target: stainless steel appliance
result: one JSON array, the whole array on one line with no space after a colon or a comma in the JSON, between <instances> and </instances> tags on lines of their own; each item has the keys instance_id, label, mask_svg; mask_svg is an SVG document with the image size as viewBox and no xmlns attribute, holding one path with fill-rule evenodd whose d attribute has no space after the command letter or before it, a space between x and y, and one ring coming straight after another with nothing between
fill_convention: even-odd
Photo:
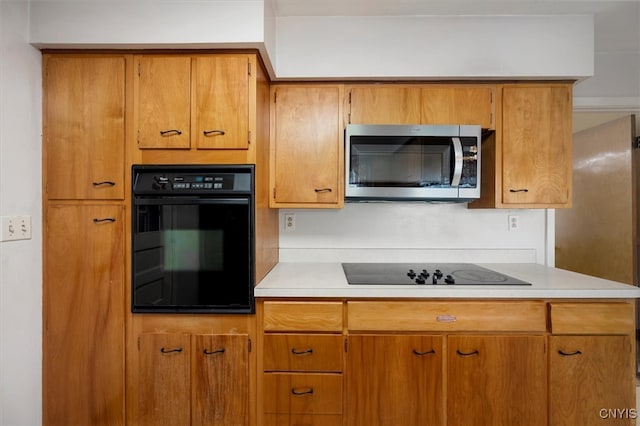
<instances>
[{"instance_id":1,"label":"stainless steel appliance","mask_svg":"<svg viewBox=\"0 0 640 426\"><path fill-rule=\"evenodd\" d=\"M345 196L348 201L395 200L469 201L480 197L481 137L481 127L462 125L359 125L351 124L346 127L345 138L345 175L346 181Z\"/></svg>"},{"instance_id":2,"label":"stainless steel appliance","mask_svg":"<svg viewBox=\"0 0 640 426\"><path fill-rule=\"evenodd\" d=\"M155 312L254 313L254 165L135 165L132 169L132 312Z\"/></svg>"},{"instance_id":3,"label":"stainless steel appliance","mask_svg":"<svg viewBox=\"0 0 640 426\"><path fill-rule=\"evenodd\" d=\"M507 275L496 272L474 264L463 263L343 263L342 266L349 284L354 285L441 285L445 286L456 285L530 285L531 284Z\"/></svg>"}]
</instances>

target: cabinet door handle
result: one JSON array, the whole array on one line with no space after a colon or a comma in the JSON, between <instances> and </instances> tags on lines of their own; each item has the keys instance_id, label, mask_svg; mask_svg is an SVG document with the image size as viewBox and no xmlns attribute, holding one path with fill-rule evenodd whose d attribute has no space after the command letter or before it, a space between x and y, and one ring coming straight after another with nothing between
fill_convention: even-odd
<instances>
[{"instance_id":1,"label":"cabinet door handle","mask_svg":"<svg viewBox=\"0 0 640 426\"><path fill-rule=\"evenodd\" d=\"M179 352L177 353L182 352L183 349L182 348L168 349L164 348L166 347L162 347L160 350L160 352L166 354L168 353Z\"/></svg>"},{"instance_id":2,"label":"cabinet door handle","mask_svg":"<svg viewBox=\"0 0 640 426\"><path fill-rule=\"evenodd\" d=\"M311 348L304 350L299 350L295 348L292 348L291 350L292 354L297 355L309 355L313 354L313 349Z\"/></svg>"},{"instance_id":3,"label":"cabinet door handle","mask_svg":"<svg viewBox=\"0 0 640 426\"><path fill-rule=\"evenodd\" d=\"M92 182L92 184L94 187L103 186L115 186L116 183L112 181L102 181L98 182Z\"/></svg>"},{"instance_id":4,"label":"cabinet door handle","mask_svg":"<svg viewBox=\"0 0 640 426\"><path fill-rule=\"evenodd\" d=\"M434 349L433 349L426 351L418 351L417 349L413 349L413 354L417 356L419 356L432 355L436 353Z\"/></svg>"},{"instance_id":5,"label":"cabinet door handle","mask_svg":"<svg viewBox=\"0 0 640 426\"><path fill-rule=\"evenodd\" d=\"M178 129L169 129L171 130L160 131L160 135L162 136L177 135L181 135L182 133L182 131Z\"/></svg>"},{"instance_id":6,"label":"cabinet door handle","mask_svg":"<svg viewBox=\"0 0 640 426\"><path fill-rule=\"evenodd\" d=\"M302 395L312 394L314 393L313 388L309 387L310 388L301 388L303 389L292 388L291 391L292 394L297 396Z\"/></svg>"},{"instance_id":7,"label":"cabinet door handle","mask_svg":"<svg viewBox=\"0 0 640 426\"><path fill-rule=\"evenodd\" d=\"M528 192L528 189L527 188L524 188L520 189L512 189L508 190L512 193L523 192Z\"/></svg>"},{"instance_id":8,"label":"cabinet door handle","mask_svg":"<svg viewBox=\"0 0 640 426\"><path fill-rule=\"evenodd\" d=\"M457 355L462 356L472 356L479 355L479 351L477 350L476 350L469 352L462 352L458 349L459 350L456 350Z\"/></svg>"},{"instance_id":9,"label":"cabinet door handle","mask_svg":"<svg viewBox=\"0 0 640 426\"><path fill-rule=\"evenodd\" d=\"M222 348L218 349L210 351L206 349L203 350L203 354L208 355L223 353L225 352L225 348Z\"/></svg>"},{"instance_id":10,"label":"cabinet door handle","mask_svg":"<svg viewBox=\"0 0 640 426\"><path fill-rule=\"evenodd\" d=\"M317 193L332 192L332 188L317 188L313 190Z\"/></svg>"},{"instance_id":11,"label":"cabinet door handle","mask_svg":"<svg viewBox=\"0 0 640 426\"><path fill-rule=\"evenodd\" d=\"M203 132L204 136L219 135L225 135L225 131L221 130L206 130L204 131Z\"/></svg>"},{"instance_id":12,"label":"cabinet door handle","mask_svg":"<svg viewBox=\"0 0 640 426\"><path fill-rule=\"evenodd\" d=\"M562 350L558 350L558 354L559 354L562 356L571 356L582 355L582 352L578 350L577 350L573 352L566 352Z\"/></svg>"},{"instance_id":13,"label":"cabinet door handle","mask_svg":"<svg viewBox=\"0 0 640 426\"><path fill-rule=\"evenodd\" d=\"M114 218L95 218L94 217L93 222L97 224L97 223L112 222L116 222L116 219Z\"/></svg>"}]
</instances>

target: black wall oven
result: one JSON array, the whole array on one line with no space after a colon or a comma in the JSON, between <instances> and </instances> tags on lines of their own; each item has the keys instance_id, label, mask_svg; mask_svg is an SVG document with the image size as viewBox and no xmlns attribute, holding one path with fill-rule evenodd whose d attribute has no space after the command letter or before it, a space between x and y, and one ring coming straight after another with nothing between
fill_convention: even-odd
<instances>
[{"instance_id":1,"label":"black wall oven","mask_svg":"<svg viewBox=\"0 0 640 426\"><path fill-rule=\"evenodd\" d=\"M254 313L254 165L133 165L132 173L132 312L211 313Z\"/></svg>"}]
</instances>

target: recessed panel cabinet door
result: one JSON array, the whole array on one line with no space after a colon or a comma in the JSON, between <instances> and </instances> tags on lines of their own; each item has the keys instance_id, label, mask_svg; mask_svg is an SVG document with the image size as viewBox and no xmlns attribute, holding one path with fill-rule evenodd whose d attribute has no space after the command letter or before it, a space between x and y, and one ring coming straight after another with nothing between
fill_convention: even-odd
<instances>
[{"instance_id":1,"label":"recessed panel cabinet door","mask_svg":"<svg viewBox=\"0 0 640 426\"><path fill-rule=\"evenodd\" d=\"M635 390L635 361L630 336L550 336L549 384L550 394L549 425L558 426L635 425L636 412L629 411L636 409Z\"/></svg>"},{"instance_id":2,"label":"recessed panel cabinet door","mask_svg":"<svg viewBox=\"0 0 640 426\"><path fill-rule=\"evenodd\" d=\"M422 89L422 111L421 124L439 125L479 125L483 128L488 129L495 128L493 110L494 88L490 87L434 87Z\"/></svg>"},{"instance_id":3,"label":"recessed panel cabinet door","mask_svg":"<svg viewBox=\"0 0 640 426\"><path fill-rule=\"evenodd\" d=\"M447 426L494 426L498 425L543 426L547 424L547 358L545 348L545 336L484 336L452 335L447 337Z\"/></svg>"},{"instance_id":4,"label":"recessed panel cabinet door","mask_svg":"<svg viewBox=\"0 0 640 426\"><path fill-rule=\"evenodd\" d=\"M124 425L124 259L125 254L124 233L124 207L111 205L49 205L47 209L44 248L45 257L43 299L43 425Z\"/></svg>"},{"instance_id":5,"label":"recessed panel cabinet door","mask_svg":"<svg viewBox=\"0 0 640 426\"><path fill-rule=\"evenodd\" d=\"M197 147L201 149L247 149L249 137L248 133L249 113L249 61L247 56L222 55L218 56L200 57L195 58L196 133Z\"/></svg>"},{"instance_id":6,"label":"recessed panel cabinet door","mask_svg":"<svg viewBox=\"0 0 640 426\"><path fill-rule=\"evenodd\" d=\"M312 87L304 86L277 87L275 91L274 131L274 203L306 205L310 207L321 205L338 205L342 200L343 136L340 111L341 87L335 86Z\"/></svg>"},{"instance_id":7,"label":"recessed panel cabinet door","mask_svg":"<svg viewBox=\"0 0 640 426\"><path fill-rule=\"evenodd\" d=\"M347 425L385 426L395 425L410 426L439 426L444 424L443 394L444 396L442 367L443 359L443 336L405 335L351 335L348 342L347 409Z\"/></svg>"},{"instance_id":8,"label":"recessed panel cabinet door","mask_svg":"<svg viewBox=\"0 0 640 426\"><path fill-rule=\"evenodd\" d=\"M46 156L46 180L45 185L46 197L50 199L124 199L125 107L125 60L124 56L101 57L44 56L44 120L43 139Z\"/></svg>"},{"instance_id":9,"label":"recessed panel cabinet door","mask_svg":"<svg viewBox=\"0 0 640 426\"><path fill-rule=\"evenodd\" d=\"M135 120L137 124L137 142L139 148L190 148L191 108L191 58L187 56L151 56L136 56L136 78L134 83L135 101Z\"/></svg>"},{"instance_id":10,"label":"recessed panel cabinet door","mask_svg":"<svg viewBox=\"0 0 640 426\"><path fill-rule=\"evenodd\" d=\"M558 207L570 206L572 163L572 106L571 85L540 87L504 87L503 92L503 107L502 162L503 174L502 199L504 204L534 204L539 206Z\"/></svg>"},{"instance_id":11,"label":"recessed panel cabinet door","mask_svg":"<svg viewBox=\"0 0 640 426\"><path fill-rule=\"evenodd\" d=\"M419 124L421 119L421 92L419 88L403 87L360 86L351 88L349 93L351 106L349 122L353 124Z\"/></svg>"}]
</instances>

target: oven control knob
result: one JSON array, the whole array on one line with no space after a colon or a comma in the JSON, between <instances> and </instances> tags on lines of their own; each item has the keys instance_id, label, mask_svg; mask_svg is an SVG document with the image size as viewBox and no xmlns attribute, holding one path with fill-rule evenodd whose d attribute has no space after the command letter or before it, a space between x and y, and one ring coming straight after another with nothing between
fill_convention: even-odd
<instances>
[{"instance_id":1,"label":"oven control knob","mask_svg":"<svg viewBox=\"0 0 640 426\"><path fill-rule=\"evenodd\" d=\"M416 276L416 274L414 270L412 269L410 269L407 274L408 277L412 279L414 279Z\"/></svg>"},{"instance_id":2,"label":"oven control knob","mask_svg":"<svg viewBox=\"0 0 640 426\"><path fill-rule=\"evenodd\" d=\"M420 274L420 276L421 276L425 279L429 277L430 276L429 272L425 269L424 268Z\"/></svg>"},{"instance_id":3,"label":"oven control knob","mask_svg":"<svg viewBox=\"0 0 640 426\"><path fill-rule=\"evenodd\" d=\"M422 285L426 283L425 279L421 276L418 276L415 280L416 284L418 284Z\"/></svg>"},{"instance_id":4,"label":"oven control knob","mask_svg":"<svg viewBox=\"0 0 640 426\"><path fill-rule=\"evenodd\" d=\"M444 282L447 284L455 284L455 280L451 275L447 275L445 278Z\"/></svg>"},{"instance_id":5,"label":"oven control knob","mask_svg":"<svg viewBox=\"0 0 640 426\"><path fill-rule=\"evenodd\" d=\"M440 269L436 269L434 273L434 275L437 279L441 279L443 276L443 274Z\"/></svg>"}]
</instances>

